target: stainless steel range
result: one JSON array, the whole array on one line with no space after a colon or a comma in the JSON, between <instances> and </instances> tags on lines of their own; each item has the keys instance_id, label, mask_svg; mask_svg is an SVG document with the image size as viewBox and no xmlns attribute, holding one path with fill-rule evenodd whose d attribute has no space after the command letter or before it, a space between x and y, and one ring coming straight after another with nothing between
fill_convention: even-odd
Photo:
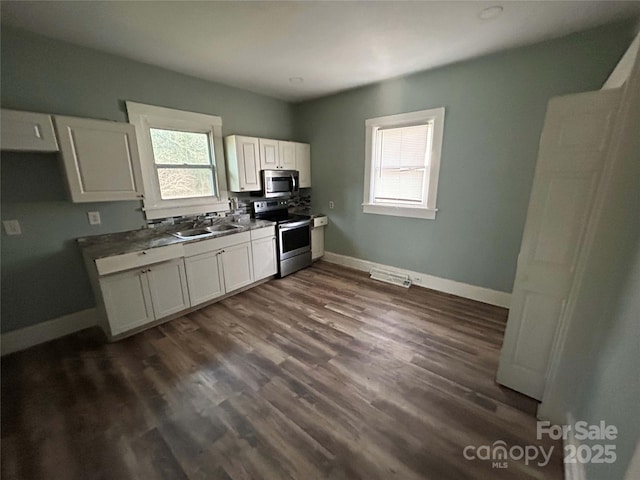
<instances>
[{"instance_id":1,"label":"stainless steel range","mask_svg":"<svg viewBox=\"0 0 640 480\"><path fill-rule=\"evenodd\" d=\"M277 222L276 230L277 234L279 274L282 277L308 266L312 264L311 247L311 236L310 217L302 215L289 214L287 200L265 200L253 202L253 211L256 219L268 220Z\"/></svg>"}]
</instances>

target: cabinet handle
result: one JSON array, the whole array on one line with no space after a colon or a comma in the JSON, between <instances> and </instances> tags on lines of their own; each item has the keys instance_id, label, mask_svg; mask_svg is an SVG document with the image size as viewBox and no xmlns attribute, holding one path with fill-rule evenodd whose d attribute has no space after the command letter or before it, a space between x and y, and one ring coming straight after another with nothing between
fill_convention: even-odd
<instances>
[{"instance_id":1,"label":"cabinet handle","mask_svg":"<svg viewBox=\"0 0 640 480\"><path fill-rule=\"evenodd\" d=\"M140 194L136 195L137 197L138 198L144 198L144 194Z\"/></svg>"},{"instance_id":2,"label":"cabinet handle","mask_svg":"<svg viewBox=\"0 0 640 480\"><path fill-rule=\"evenodd\" d=\"M145 271L149 272L151 271L151 270L150 268Z\"/></svg>"},{"instance_id":3,"label":"cabinet handle","mask_svg":"<svg viewBox=\"0 0 640 480\"><path fill-rule=\"evenodd\" d=\"M148 253L146 251L142 251L141 254L145 255Z\"/></svg>"},{"instance_id":4,"label":"cabinet handle","mask_svg":"<svg viewBox=\"0 0 640 480\"><path fill-rule=\"evenodd\" d=\"M146 273L146 271L144 268L142 271L141 269L141 273L144 273L142 274Z\"/></svg>"}]
</instances>

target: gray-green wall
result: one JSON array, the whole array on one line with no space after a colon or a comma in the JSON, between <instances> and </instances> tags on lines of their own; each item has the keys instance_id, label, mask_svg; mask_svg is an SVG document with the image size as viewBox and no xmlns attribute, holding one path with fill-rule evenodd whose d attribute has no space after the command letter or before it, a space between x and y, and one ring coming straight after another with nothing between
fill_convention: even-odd
<instances>
[{"instance_id":1,"label":"gray-green wall","mask_svg":"<svg viewBox=\"0 0 640 480\"><path fill-rule=\"evenodd\" d=\"M552 95L599 88L630 41L630 27L618 25L390 81L294 106L274 99L53 40L3 26L1 34L1 104L6 108L127 121L123 102L127 100L219 115L223 118L223 132L311 142L314 208L330 214L331 224L325 231L328 250L499 290L510 292L513 278L546 103ZM137 202L88 204L73 204L66 199L62 177L55 155L2 153L2 219L19 219L25 233L17 238L2 234L2 332L6 332L94 306L87 276L74 240L81 236L138 228L144 221ZM364 215L361 211L364 163L364 122L366 118L433 107L445 106L447 111L438 203L440 210L435 221ZM99 209L104 223L98 227L88 225L86 211ZM336 201L336 210L328 211L328 200Z\"/></svg>"},{"instance_id":2,"label":"gray-green wall","mask_svg":"<svg viewBox=\"0 0 640 480\"><path fill-rule=\"evenodd\" d=\"M326 250L505 292L511 292L546 105L551 96L600 88L633 38L631 25L616 25L577 34L529 47L517 49L369 86L298 105L295 114L298 138L312 144L313 203L315 208L330 214L330 224L326 231ZM437 205L439 210L435 221L366 214L362 214L365 134L365 119L441 106L446 108L445 126ZM335 201L335 210L327 209L330 200Z\"/></svg>"},{"instance_id":3,"label":"gray-green wall","mask_svg":"<svg viewBox=\"0 0 640 480\"><path fill-rule=\"evenodd\" d=\"M1 34L1 105L5 108L123 121L127 120L124 101L128 100L222 116L224 135L235 133L284 139L293 139L292 106L285 102L234 88L197 79L166 70L45 38L3 26ZM6 332L88 308L95 305L80 253L75 243L76 237L140 228L144 222L139 202L108 202L93 204L74 204L67 200L62 174L55 155L1 152L1 219L19 219L23 229L22 236L2 236L1 255L1 330ZM102 218L102 226L89 226L85 212L99 210Z\"/></svg>"}]
</instances>

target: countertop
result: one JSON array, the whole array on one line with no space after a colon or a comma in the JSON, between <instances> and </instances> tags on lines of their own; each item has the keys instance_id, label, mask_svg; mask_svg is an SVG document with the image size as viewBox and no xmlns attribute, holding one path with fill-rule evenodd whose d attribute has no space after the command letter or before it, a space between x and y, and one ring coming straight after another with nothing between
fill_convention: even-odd
<instances>
[{"instance_id":1,"label":"countertop","mask_svg":"<svg viewBox=\"0 0 640 480\"><path fill-rule=\"evenodd\" d=\"M151 228L78 238L77 241L86 256L94 260L96 259L176 244L192 243L211 239L275 225L276 223L271 221L250 219L252 220L241 222L231 222L235 225L241 227L227 232L221 232L215 235L191 239L182 239L169 234L191 226L175 225L168 227ZM213 224L232 223L221 219Z\"/></svg>"}]
</instances>

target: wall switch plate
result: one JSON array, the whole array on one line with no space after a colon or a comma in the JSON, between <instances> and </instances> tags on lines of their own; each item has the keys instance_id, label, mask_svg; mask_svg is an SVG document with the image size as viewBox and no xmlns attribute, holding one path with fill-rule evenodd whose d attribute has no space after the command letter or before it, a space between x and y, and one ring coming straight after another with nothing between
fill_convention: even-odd
<instances>
[{"instance_id":1,"label":"wall switch plate","mask_svg":"<svg viewBox=\"0 0 640 480\"><path fill-rule=\"evenodd\" d=\"M87 214L89 221L90 225L97 225L101 224L101 220L100 213L97 211L88 211Z\"/></svg>"},{"instance_id":2,"label":"wall switch plate","mask_svg":"<svg viewBox=\"0 0 640 480\"><path fill-rule=\"evenodd\" d=\"M21 227L18 220L7 220L2 222L6 233L8 235L20 235L22 234Z\"/></svg>"},{"instance_id":3,"label":"wall switch plate","mask_svg":"<svg viewBox=\"0 0 640 480\"><path fill-rule=\"evenodd\" d=\"M334 201L329 201L329 209L334 209Z\"/></svg>"}]
</instances>

